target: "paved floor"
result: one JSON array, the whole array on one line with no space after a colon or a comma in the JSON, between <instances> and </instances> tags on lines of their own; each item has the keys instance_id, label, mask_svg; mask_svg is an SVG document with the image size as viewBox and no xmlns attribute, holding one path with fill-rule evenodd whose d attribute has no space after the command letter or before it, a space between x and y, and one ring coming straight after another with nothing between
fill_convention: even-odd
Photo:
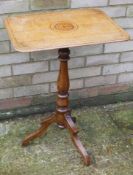
<instances>
[{"instance_id":1,"label":"paved floor","mask_svg":"<svg viewBox=\"0 0 133 175\"><path fill-rule=\"evenodd\" d=\"M40 115L33 117L24 118L5 121L0 123L0 175L133 175L133 103L123 103L125 104L111 105L99 107L94 107L90 108L86 107L77 110L73 110L73 114L77 119L77 124L80 131L79 135L82 141L88 150L91 151L93 159L93 164L88 167L84 166L79 154L77 153L75 148L72 143L66 130L61 130L55 125L52 126L46 136L41 139L36 139L29 147L23 148L20 146L22 138L24 138L25 134L35 130L35 128L38 128L40 120L42 119Z\"/></svg>"}]
</instances>

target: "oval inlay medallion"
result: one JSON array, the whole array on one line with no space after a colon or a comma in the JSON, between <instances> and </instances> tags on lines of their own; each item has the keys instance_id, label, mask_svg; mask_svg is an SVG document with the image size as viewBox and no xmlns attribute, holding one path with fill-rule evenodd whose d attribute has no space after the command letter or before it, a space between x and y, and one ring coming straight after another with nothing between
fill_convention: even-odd
<instances>
[{"instance_id":1,"label":"oval inlay medallion","mask_svg":"<svg viewBox=\"0 0 133 175\"><path fill-rule=\"evenodd\" d=\"M73 24L69 22L63 21L59 21L61 22L58 22L54 24L51 25L52 30L63 31L69 31L77 29L79 27L75 24Z\"/></svg>"}]
</instances>

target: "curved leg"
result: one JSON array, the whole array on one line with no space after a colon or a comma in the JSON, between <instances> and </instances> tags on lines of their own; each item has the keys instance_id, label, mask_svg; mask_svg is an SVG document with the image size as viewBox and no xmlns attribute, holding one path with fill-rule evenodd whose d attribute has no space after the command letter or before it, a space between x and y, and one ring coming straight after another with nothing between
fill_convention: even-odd
<instances>
[{"instance_id":1,"label":"curved leg","mask_svg":"<svg viewBox=\"0 0 133 175\"><path fill-rule=\"evenodd\" d=\"M22 146L26 146L33 140L38 137L40 137L45 134L48 128L52 123L56 122L56 115L54 112L52 115L47 118L43 121L41 123L41 127L36 131L32 133L25 138L22 143Z\"/></svg>"},{"instance_id":2,"label":"curved leg","mask_svg":"<svg viewBox=\"0 0 133 175\"><path fill-rule=\"evenodd\" d=\"M74 144L81 155L85 164L86 165L90 165L91 159L84 147L81 142L77 135L78 131L73 121L71 116L67 115L65 118L67 123L67 127L69 130L71 134L71 138Z\"/></svg>"},{"instance_id":3,"label":"curved leg","mask_svg":"<svg viewBox=\"0 0 133 175\"><path fill-rule=\"evenodd\" d=\"M86 165L90 165L91 159L86 150L82 144L80 140L77 135L78 134L72 134L71 137L74 144L78 150L82 157L85 164Z\"/></svg>"},{"instance_id":4,"label":"curved leg","mask_svg":"<svg viewBox=\"0 0 133 175\"><path fill-rule=\"evenodd\" d=\"M74 122L73 121L72 117L70 116L72 115L67 115L65 116L67 127L69 130L71 134L77 134L78 132L78 130Z\"/></svg>"}]
</instances>

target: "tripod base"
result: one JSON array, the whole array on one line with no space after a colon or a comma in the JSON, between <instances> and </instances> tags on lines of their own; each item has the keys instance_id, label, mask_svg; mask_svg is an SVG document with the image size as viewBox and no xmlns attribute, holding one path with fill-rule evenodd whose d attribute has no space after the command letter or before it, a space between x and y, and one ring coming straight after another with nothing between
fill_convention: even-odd
<instances>
[{"instance_id":1,"label":"tripod base","mask_svg":"<svg viewBox=\"0 0 133 175\"><path fill-rule=\"evenodd\" d=\"M90 157L79 139L77 133L78 135L78 130L70 114L64 114L64 120L61 121L62 124L60 125L69 130L71 137L72 140L77 149L81 155L85 164L86 165L90 165ZM26 137L22 143L22 146L26 146L33 140L38 137L40 137L46 133L48 128L52 123L57 123L57 125L59 121L58 118L58 111L56 114L56 112L54 113L50 116L45 119L45 120L41 122L41 127L39 129L28 136Z\"/></svg>"}]
</instances>

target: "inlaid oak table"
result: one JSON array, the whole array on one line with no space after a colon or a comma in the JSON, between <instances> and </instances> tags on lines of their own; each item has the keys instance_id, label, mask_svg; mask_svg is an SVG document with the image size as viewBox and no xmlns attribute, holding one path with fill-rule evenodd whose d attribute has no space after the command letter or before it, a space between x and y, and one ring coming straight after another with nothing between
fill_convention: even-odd
<instances>
[{"instance_id":1,"label":"inlaid oak table","mask_svg":"<svg viewBox=\"0 0 133 175\"><path fill-rule=\"evenodd\" d=\"M130 36L121 28L110 18L106 14L100 10L96 9L85 8L83 9L72 9L60 11L56 11L36 13L20 15L16 16L8 17L5 22L7 27L10 38L16 50L22 52L30 52L44 50L59 49L58 52L59 56L60 66L59 74L57 82L57 88L58 92L56 105L57 103L56 111L50 116L42 121L41 126L39 129L25 138L22 144L24 146L28 145L32 140L45 134L48 128L52 123L56 123L63 128L67 128L70 132L71 137L74 144L77 148L81 155L85 164L88 165L91 163L90 156L82 144L77 135L78 134L78 130L75 124L75 118L71 114L69 107L69 96L68 92L69 88L68 60L70 59L70 52L69 48L72 47L79 46L96 44L128 40Z\"/></svg>"}]
</instances>

